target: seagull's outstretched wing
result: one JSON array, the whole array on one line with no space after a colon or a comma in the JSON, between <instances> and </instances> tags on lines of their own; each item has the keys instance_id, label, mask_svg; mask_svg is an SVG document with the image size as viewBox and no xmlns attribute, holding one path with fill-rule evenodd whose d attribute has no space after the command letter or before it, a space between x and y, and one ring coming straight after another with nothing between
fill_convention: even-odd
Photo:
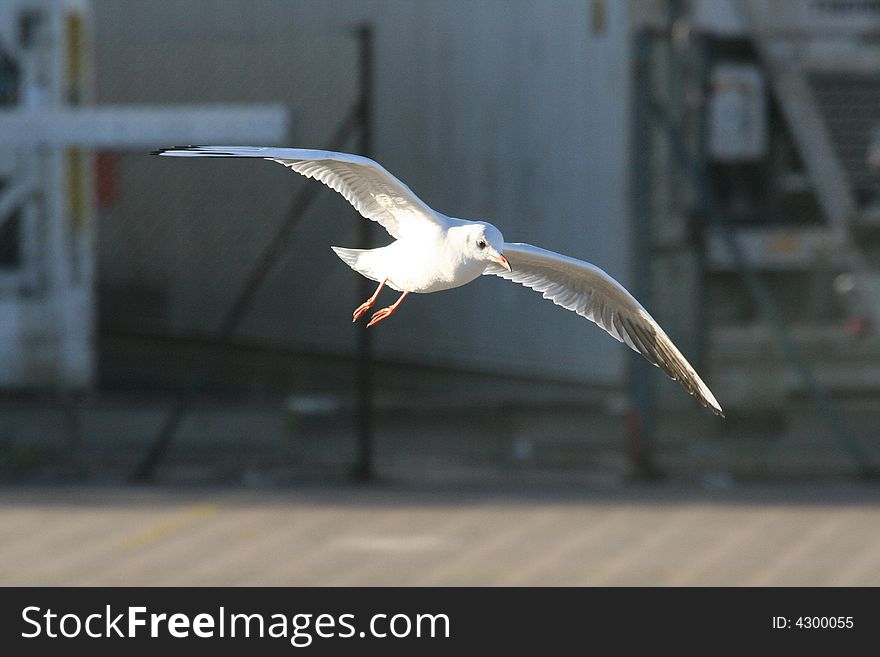
<instances>
[{"instance_id":1,"label":"seagull's outstretched wing","mask_svg":"<svg viewBox=\"0 0 880 657\"><path fill-rule=\"evenodd\" d=\"M316 179L344 196L361 215L381 224L396 240L429 227L445 227L445 220L422 201L404 184L373 160L355 155L326 151L284 148L242 146L186 146L154 151L157 155L187 157L241 157L260 158L277 162L307 177Z\"/></svg>"},{"instance_id":2,"label":"seagull's outstretched wing","mask_svg":"<svg viewBox=\"0 0 880 657\"><path fill-rule=\"evenodd\" d=\"M523 243L505 243L504 254L513 269L509 272L500 266L492 264L485 270L485 274L496 275L518 283L542 293L543 297L592 321L616 338L644 356L653 364L660 367L673 379L679 381L686 390L716 414L723 416L723 411L709 389L657 323L626 289L606 273L592 264Z\"/></svg>"}]
</instances>

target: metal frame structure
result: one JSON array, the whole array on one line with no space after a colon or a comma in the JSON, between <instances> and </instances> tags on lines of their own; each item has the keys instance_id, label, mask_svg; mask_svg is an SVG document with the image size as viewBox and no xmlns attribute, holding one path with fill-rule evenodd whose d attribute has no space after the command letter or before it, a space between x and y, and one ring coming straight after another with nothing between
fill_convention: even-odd
<instances>
[{"instance_id":1,"label":"metal frame structure","mask_svg":"<svg viewBox=\"0 0 880 657\"><path fill-rule=\"evenodd\" d=\"M695 45L675 41L682 34L706 29L700 3L678 16L659 15L638 25L635 39L641 51L650 52L656 43L678 60L678 68L696 67L689 72L694 84L690 94L673 93L657 84L648 85L640 97L637 88L635 147L650 153L662 142L667 166L673 165L685 177L683 182L671 174L660 184L648 174L633 177L635 199L648 199L636 207L635 225L644 224L637 207L650 208L650 198L665 194L654 188L677 188L683 183L692 193L676 211L683 216L691 206L702 219L707 240L689 245L681 240L677 248L700 248L712 268L704 277L720 270L735 274L756 313L752 325L768 329L764 333L779 349L783 367L792 373L781 380L746 372L741 375L748 386L764 391L769 386L798 388L813 401L831 436L864 477L877 477L878 468L864 442L852 432L841 409L828 390L822 366L811 363L811 354L793 332L763 274L769 271L796 270L805 282L822 271L820 265L832 258L836 268L850 272L854 277L870 273L859 242L852 235L861 213L841 159L806 80L801 60L802 49L793 47L791 38L807 39L817 36L815 24L807 34L796 29L798 21L781 16L780 4L729 0L725 26L712 26L728 38L732 28L739 39L749 39L774 91L785 125L797 149L824 218L824 224L793 223L779 227L737 225L731 222L715 193L709 174L706 154L693 142L705 133L701 112L706 73L705 59L697 49L689 50L690 58L681 54ZM640 229L636 238L649 241L640 248L656 262L658 223L677 220L674 210L669 218L654 210L653 235ZM651 415L651 395L634 396L635 405ZM793 235L798 250L767 248ZM648 57L654 78L663 73L662 57ZM650 74L640 73L635 84L643 86ZM842 330L836 331L838 342L849 339ZM742 401L732 395L727 402L735 406ZM726 363L727 381L731 381L731 363ZM846 23L837 26L839 34L845 34ZM692 303L678 297L678 307ZM641 438L649 445L652 435ZM649 152L638 141L650 145Z\"/></svg>"},{"instance_id":2,"label":"metal frame structure","mask_svg":"<svg viewBox=\"0 0 880 657\"><path fill-rule=\"evenodd\" d=\"M0 225L10 221L18 223L10 245L15 251L15 263L0 270L0 387L80 389L92 385L94 373L95 273L95 209L92 149L145 149L171 143L231 141L274 143L287 134L288 111L279 105L151 107L95 107L93 101L90 5L87 0L7 0L0 5L0 50L16 72L15 91L0 109Z\"/></svg>"}]
</instances>

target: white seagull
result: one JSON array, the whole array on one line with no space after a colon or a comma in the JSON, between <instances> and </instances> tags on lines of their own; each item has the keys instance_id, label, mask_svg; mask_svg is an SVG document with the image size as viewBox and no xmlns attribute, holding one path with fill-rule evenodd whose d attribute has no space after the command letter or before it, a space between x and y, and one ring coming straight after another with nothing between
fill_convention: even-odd
<instances>
[{"instance_id":1,"label":"white seagull","mask_svg":"<svg viewBox=\"0 0 880 657\"><path fill-rule=\"evenodd\" d=\"M662 369L715 414L724 415L713 394L653 318L623 286L599 268L589 263L527 244L505 242L500 231L490 223L453 218L433 210L400 181L373 160L357 155L318 150L241 146L187 146L154 151L158 155L184 157L239 157L260 158L279 163L298 173L317 180L343 195L361 215L382 225L396 241L377 249L331 248L353 270L378 283L375 293L352 313L355 322L373 307L385 285L402 293L392 305L374 312L367 326L373 326L391 316L410 293L429 293L462 286L484 274L499 276L540 292L543 297L588 319Z\"/></svg>"}]
</instances>

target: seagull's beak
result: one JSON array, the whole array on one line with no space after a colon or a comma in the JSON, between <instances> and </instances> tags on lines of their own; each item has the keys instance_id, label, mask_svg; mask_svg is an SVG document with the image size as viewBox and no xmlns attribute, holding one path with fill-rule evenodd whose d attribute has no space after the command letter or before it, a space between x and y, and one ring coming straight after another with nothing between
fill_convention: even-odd
<instances>
[{"instance_id":1,"label":"seagull's beak","mask_svg":"<svg viewBox=\"0 0 880 657\"><path fill-rule=\"evenodd\" d=\"M509 272L512 272L512 269L507 259L501 254L492 254L489 258L504 268Z\"/></svg>"}]
</instances>

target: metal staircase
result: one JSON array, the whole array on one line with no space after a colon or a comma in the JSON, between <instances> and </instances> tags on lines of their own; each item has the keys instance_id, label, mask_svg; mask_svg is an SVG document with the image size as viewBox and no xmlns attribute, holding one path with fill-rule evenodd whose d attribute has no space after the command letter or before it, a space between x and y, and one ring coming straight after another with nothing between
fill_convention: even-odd
<instances>
[{"instance_id":1,"label":"metal staircase","mask_svg":"<svg viewBox=\"0 0 880 657\"><path fill-rule=\"evenodd\" d=\"M880 250L880 149L871 159L872 145L880 142L880 0L853 3L842 0L727 0L723 37L749 40L771 91L802 170L775 170L773 182L807 194L811 192L821 213L821 222L811 224L795 214L780 226L740 226L736 237L760 272L799 281L791 287L778 287L776 296L781 303L800 309L798 316L789 318L797 342L813 363L819 379L839 394L880 389L880 378L872 373L880 368L880 338L875 334L880 318L880 269L872 264ZM727 372L731 389L737 389L737 383L753 382L739 387L750 403L760 398L772 406L798 388L797 378L790 376L784 362L773 347L769 332L759 324L733 324L714 330L712 352L719 355L719 371ZM707 258L714 271L732 271L722 249L710 239ZM844 307L845 322L812 310L823 303ZM859 353L857 373L849 378L841 366L851 353ZM704 3L703 13L717 12L717 3ZM754 386L756 367L768 373ZM804 292L806 300L791 300L793 290Z\"/></svg>"}]
</instances>

